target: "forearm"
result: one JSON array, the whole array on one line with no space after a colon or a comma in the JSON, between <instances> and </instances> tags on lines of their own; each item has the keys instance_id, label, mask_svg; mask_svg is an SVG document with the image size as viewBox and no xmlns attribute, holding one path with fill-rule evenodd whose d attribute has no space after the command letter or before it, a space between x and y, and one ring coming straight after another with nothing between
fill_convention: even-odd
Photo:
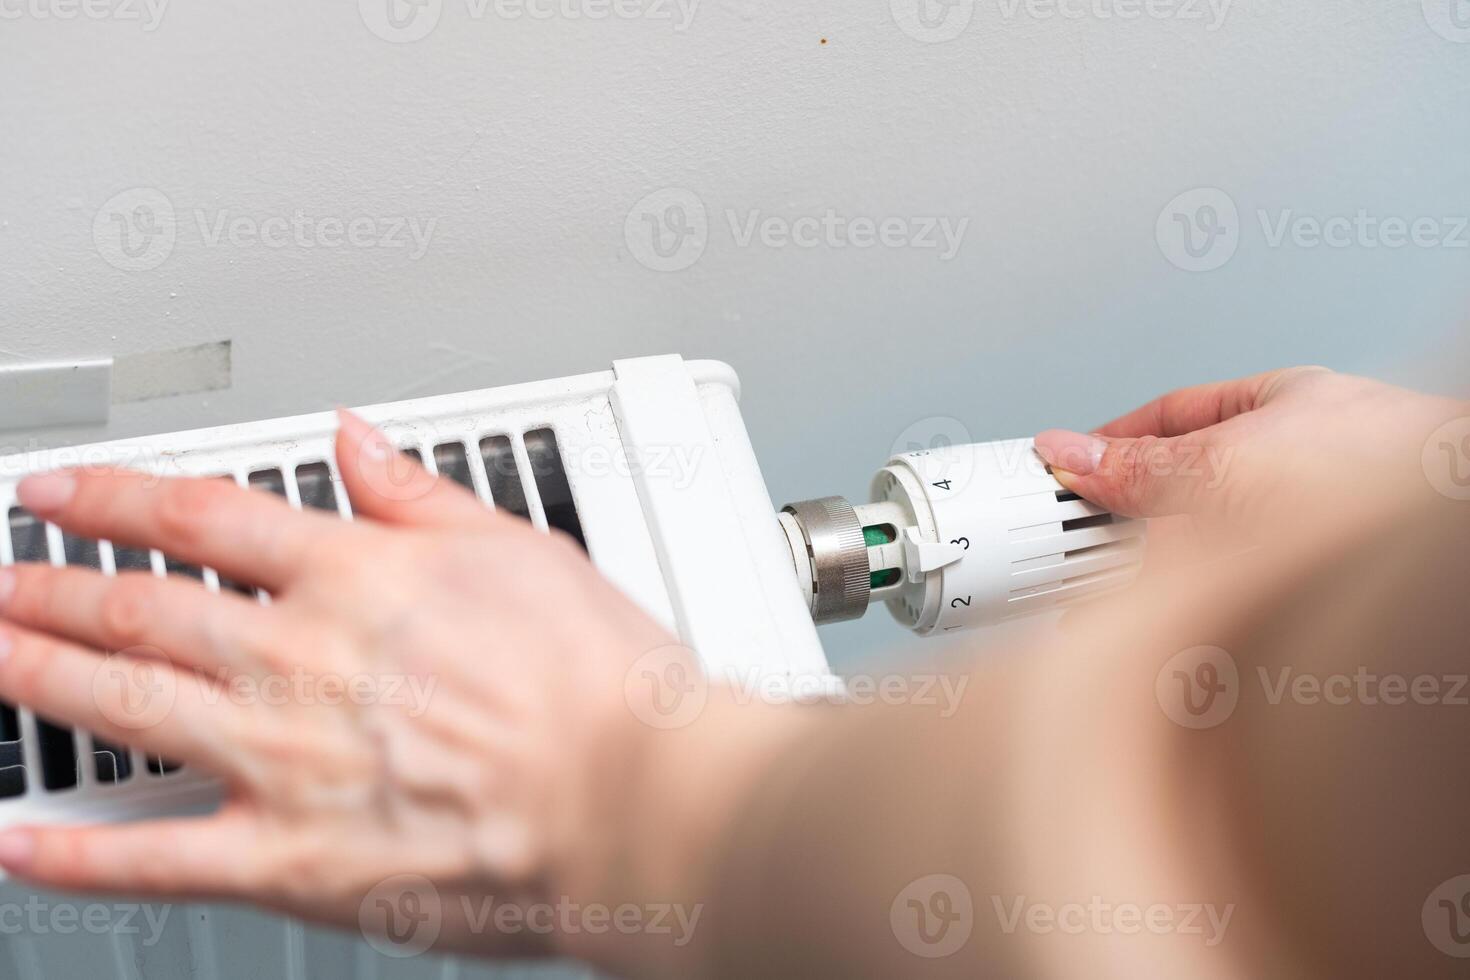
<instances>
[{"instance_id":1,"label":"forearm","mask_svg":"<svg viewBox=\"0 0 1470 980\"><path fill-rule=\"evenodd\" d=\"M635 744L622 753L609 745L594 764L600 773L588 811L597 813L597 824L581 837L556 886L577 900L611 908L630 904L657 909L673 930L590 933L583 930L561 936L561 952L610 970L646 976L689 977L708 973L717 925L711 921L729 906L720 883L727 843L738 836L753 802L779 792L777 784L816 735L830 728L832 710L759 704L739 705L728 691L712 687L707 704L689 724L665 729L637 724ZM748 859L764 861L769 856L752 854Z\"/></svg>"},{"instance_id":2,"label":"forearm","mask_svg":"<svg viewBox=\"0 0 1470 980\"><path fill-rule=\"evenodd\" d=\"M1258 883L1259 917L1273 919L1310 961L1312 973L1325 976L1464 976L1464 927L1470 887L1456 879L1470 872L1470 793L1461 764L1470 735L1465 637L1470 634L1470 610L1463 591L1470 578L1470 516L1463 501L1442 501L1428 511L1385 522L1382 529L1324 556L1320 573L1242 616L1228 638L1240 671L1240 702L1229 722L1201 735L1200 754L1216 759L1218 795L1233 806L1232 845L1243 873Z\"/></svg>"},{"instance_id":3,"label":"forearm","mask_svg":"<svg viewBox=\"0 0 1470 980\"><path fill-rule=\"evenodd\" d=\"M1086 628L1086 641L976 662L955 713L929 706L784 708L738 705L716 695L697 721L682 729L650 734L638 778L625 782L611 833L626 842L612 871L591 888L606 903L659 901L700 909L692 940L676 949L667 936L569 937L569 951L609 967L684 976L973 976L978 971L1014 978L1086 971L1092 976L1131 976L1140 962L1174 964L1192 976L1230 975L1232 963L1262 957L1274 939L1250 914L1260 909L1231 867L1228 835L1197 841L1187 831L1221 815L1209 793L1194 793L1176 755L1188 735L1159 712L1153 684L1160 665L1175 651L1198 642L1198 616L1145 616L1136 606ZM1163 932L1126 921L1132 910L1167 909L1170 920ZM1067 916L1086 914L1079 932Z\"/></svg>"},{"instance_id":4,"label":"forearm","mask_svg":"<svg viewBox=\"0 0 1470 980\"><path fill-rule=\"evenodd\" d=\"M1036 650L975 666L967 699L951 719L917 707L839 709L797 752L784 757L750 795L740 820L724 838L707 887L711 900L703 965L714 976L974 977L1137 976L1143 962L1165 975L1228 976L1243 951L1210 926L1206 909L1217 910L1216 923L1241 901L1241 883L1228 873L1202 881L1183 865L1195 842L1182 832L1204 801L1186 798L1166 802L1171 733L1159 731L1151 683L1138 688L1142 659L1122 644ZM1126 921L1130 914L1166 908L1171 926L1160 933Z\"/></svg>"},{"instance_id":5,"label":"forearm","mask_svg":"<svg viewBox=\"0 0 1470 980\"><path fill-rule=\"evenodd\" d=\"M1015 833L1008 806L1014 774L1004 748L1013 742L1014 715L1001 709L1009 678L996 677L952 718L925 707L852 707L827 710L803 743L782 754L744 800L740 816L718 843L706 886L713 903L701 962L706 975L724 977L774 976L917 977L972 976L979 963L999 976L1024 977L1023 958L984 926L984 890L1015 879L1008 855ZM954 955L926 958L955 946Z\"/></svg>"},{"instance_id":6,"label":"forearm","mask_svg":"<svg viewBox=\"0 0 1470 980\"><path fill-rule=\"evenodd\" d=\"M658 901L699 909L698 928L681 948L664 936L570 936L568 950L604 966L682 976L972 976L978 967L1010 978L1041 975L1053 937L1032 933L1009 913L1050 887L1087 899L1086 887L1052 881L1044 850L1109 808L1110 795L1089 792L1114 741L1094 735L1073 741L1111 708L1089 703L1088 686L1054 685L1052 659L1015 657L978 668L954 714L929 705L776 708L735 704L717 694L695 724L649 738L647 759L621 813L625 851L596 889L605 904ZM1142 846L1138 840L1119 840L1123 852Z\"/></svg>"}]
</instances>

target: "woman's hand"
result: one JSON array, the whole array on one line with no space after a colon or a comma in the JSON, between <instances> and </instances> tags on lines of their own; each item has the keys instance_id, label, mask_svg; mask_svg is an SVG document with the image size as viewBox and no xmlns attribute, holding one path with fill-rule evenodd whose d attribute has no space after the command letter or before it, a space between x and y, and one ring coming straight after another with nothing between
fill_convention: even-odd
<instances>
[{"instance_id":1,"label":"woman's hand","mask_svg":"<svg viewBox=\"0 0 1470 980\"><path fill-rule=\"evenodd\" d=\"M1300 367L1175 391L1113 421L1092 434L1050 429L1036 436L1036 447L1061 483L1082 496L1123 515L1150 518L1185 514L1203 534L1256 542L1327 510L1341 515L1341 502L1360 494L1366 506L1377 506L1387 497L1410 499L1433 494L1421 457L1427 440L1445 422L1470 413L1465 403L1425 395L1318 367Z\"/></svg>"},{"instance_id":2,"label":"woman's hand","mask_svg":"<svg viewBox=\"0 0 1470 980\"><path fill-rule=\"evenodd\" d=\"M228 591L214 594L184 579L24 565L0 571L0 700L27 705L42 715L218 776L227 802L214 817L119 826L22 828L0 835L0 863L13 874L47 886L177 897L242 898L322 921L356 927L364 898L383 880L407 873L432 879L442 900L444 943L485 952L534 952L552 941L523 929L533 947L469 937L457 897L494 895L498 901L545 902L565 888L565 873L594 878L621 779L638 761L646 733L624 701L624 675L639 655L675 641L597 573L571 541L485 507L461 488L410 465L367 423L343 413L337 457L357 521L293 510L278 498L218 480L152 478L129 472L63 472L26 479L19 491L25 508L79 536L156 549L269 592L269 605Z\"/></svg>"}]
</instances>

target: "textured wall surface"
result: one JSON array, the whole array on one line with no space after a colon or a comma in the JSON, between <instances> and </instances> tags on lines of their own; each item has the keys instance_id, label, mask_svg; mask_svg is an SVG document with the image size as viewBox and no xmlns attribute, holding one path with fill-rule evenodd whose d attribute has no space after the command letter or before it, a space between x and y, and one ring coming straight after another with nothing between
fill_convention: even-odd
<instances>
[{"instance_id":1,"label":"textured wall surface","mask_svg":"<svg viewBox=\"0 0 1470 980\"><path fill-rule=\"evenodd\" d=\"M8 434L5 441L80 441L594 370L618 355L672 351L727 359L743 373L749 422L776 498L864 492L868 476L907 427L933 416L957 419L977 438L1026 434L1047 423L1086 425L1169 386L1305 360L1413 379L1463 327L1470 304L1470 248L1434 247L1309 246L1272 233L1303 215L1446 219L1470 213L1470 19L1449 0L1378 5L1202 0L821 0L804 4L662 0L370 0L355 4L93 0L87 15L64 0L0 0L0 88L6 141L0 160L0 363L135 354L229 339L234 367L228 390L116 405L108 428ZM835 645L865 648L898 636L876 621L832 632ZM1189 226L1200 259L1170 239Z\"/></svg>"},{"instance_id":2,"label":"textured wall surface","mask_svg":"<svg viewBox=\"0 0 1470 980\"><path fill-rule=\"evenodd\" d=\"M1306 361L1445 387L1455 383L1470 304L1470 10L1459 0L1365 4L1252 0L769 0L365 0L358 4L220 0L0 0L0 365L139 354L231 341L229 388L118 404L105 428L0 433L11 448L183 428L601 369L614 357L668 351L730 360L744 376L746 415L777 501L839 492L858 497L893 445L938 434L992 438L1099 421L1171 386ZM388 966L278 923L227 915L227 933L283 975L469 976L439 963ZM838 662L903 641L881 614L826 634ZM113 951L118 976L188 974L188 936L143 963ZM18 977L35 966L24 940L8 945ZM135 384L152 395L172 390L166 367ZM232 952L221 975L249 974L251 955ZM1333 244L1313 243L1312 222L1330 226Z\"/></svg>"}]
</instances>

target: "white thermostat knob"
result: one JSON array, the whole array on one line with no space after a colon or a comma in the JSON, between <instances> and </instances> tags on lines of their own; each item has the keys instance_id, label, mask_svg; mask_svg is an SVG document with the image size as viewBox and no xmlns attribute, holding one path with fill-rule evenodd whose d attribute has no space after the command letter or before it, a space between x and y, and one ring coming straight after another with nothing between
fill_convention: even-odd
<instances>
[{"instance_id":1,"label":"white thermostat knob","mask_svg":"<svg viewBox=\"0 0 1470 980\"><path fill-rule=\"evenodd\" d=\"M872 482L873 503L851 507L868 552L866 602L885 601L896 618L920 634L955 631L1050 609L1125 586L1134 580L1142 559L1144 523L1119 517L1076 496L1057 482L1028 439L953 446L906 453L893 457ZM801 517L811 509L799 503L782 515L798 578L819 623L833 617L828 610L843 607L848 619L857 600L851 573L846 577L840 603L814 580L815 570L831 568L837 560L853 565L851 533L845 535L843 555L828 555L820 544L831 536L804 528Z\"/></svg>"}]
</instances>

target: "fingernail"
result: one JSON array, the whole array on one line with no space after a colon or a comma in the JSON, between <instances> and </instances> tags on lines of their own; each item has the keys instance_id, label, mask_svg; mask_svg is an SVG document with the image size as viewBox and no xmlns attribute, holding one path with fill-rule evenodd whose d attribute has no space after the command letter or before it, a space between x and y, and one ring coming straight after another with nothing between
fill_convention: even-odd
<instances>
[{"instance_id":1,"label":"fingernail","mask_svg":"<svg viewBox=\"0 0 1470 980\"><path fill-rule=\"evenodd\" d=\"M388 459L391 454L391 448L386 438L380 431L352 412L344 408L339 408L338 413L341 427L360 442L360 451L365 458L374 461L382 461Z\"/></svg>"},{"instance_id":2,"label":"fingernail","mask_svg":"<svg viewBox=\"0 0 1470 980\"><path fill-rule=\"evenodd\" d=\"M1053 469L1061 469L1080 476L1090 475L1098 469L1107 446L1106 441L1099 437L1066 430L1052 429L1038 434L1034 442L1038 453Z\"/></svg>"},{"instance_id":3,"label":"fingernail","mask_svg":"<svg viewBox=\"0 0 1470 980\"><path fill-rule=\"evenodd\" d=\"M0 834L0 865L12 871L21 870L28 866L34 856L36 849L35 834L26 830L13 830Z\"/></svg>"},{"instance_id":4,"label":"fingernail","mask_svg":"<svg viewBox=\"0 0 1470 980\"><path fill-rule=\"evenodd\" d=\"M0 611L5 608L14 594L16 586L16 579L15 572L10 567L2 567L0 571Z\"/></svg>"},{"instance_id":5,"label":"fingernail","mask_svg":"<svg viewBox=\"0 0 1470 980\"><path fill-rule=\"evenodd\" d=\"M26 509L38 515L48 514L59 510L67 504L75 493L76 483L75 477L66 472L53 472L28 476L21 481L17 488L17 496L21 505Z\"/></svg>"},{"instance_id":6,"label":"fingernail","mask_svg":"<svg viewBox=\"0 0 1470 980\"><path fill-rule=\"evenodd\" d=\"M389 459L391 454L389 445L382 433L374 429L362 440L363 453L368 459L380 462Z\"/></svg>"}]
</instances>

